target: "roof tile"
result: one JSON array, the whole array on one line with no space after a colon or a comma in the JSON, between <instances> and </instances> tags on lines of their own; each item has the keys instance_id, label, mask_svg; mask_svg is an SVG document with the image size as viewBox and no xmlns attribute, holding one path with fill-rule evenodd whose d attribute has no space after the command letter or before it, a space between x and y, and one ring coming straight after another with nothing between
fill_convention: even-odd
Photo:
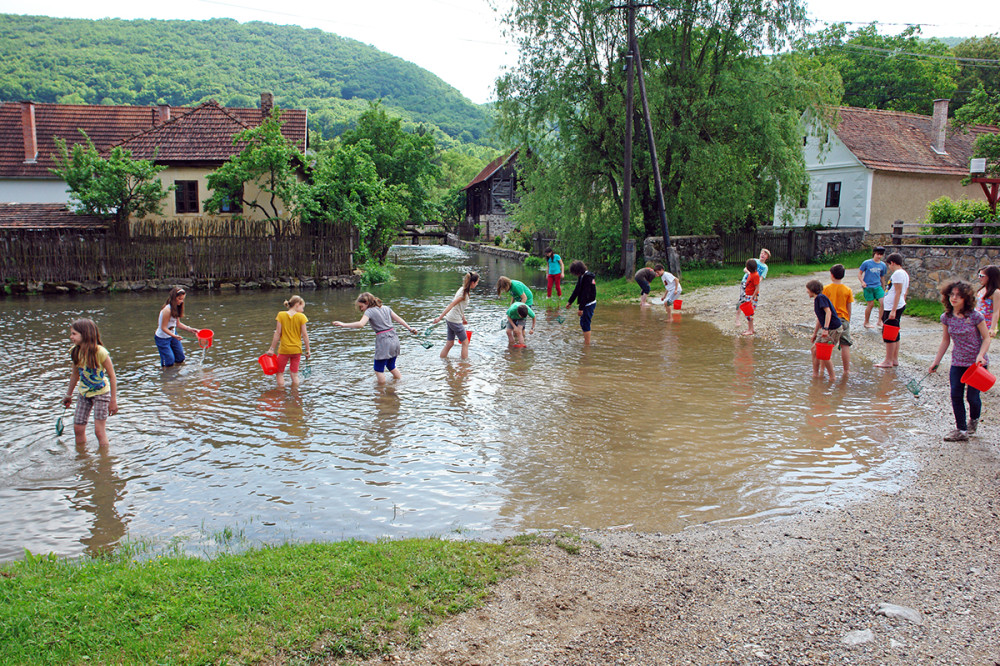
<instances>
[{"instance_id":1,"label":"roof tile","mask_svg":"<svg viewBox=\"0 0 1000 666\"><path fill-rule=\"evenodd\" d=\"M38 230L107 230L109 226L108 222L96 216L77 214L67 208L66 204L36 204L0 203L0 230L7 229Z\"/></svg>"}]
</instances>

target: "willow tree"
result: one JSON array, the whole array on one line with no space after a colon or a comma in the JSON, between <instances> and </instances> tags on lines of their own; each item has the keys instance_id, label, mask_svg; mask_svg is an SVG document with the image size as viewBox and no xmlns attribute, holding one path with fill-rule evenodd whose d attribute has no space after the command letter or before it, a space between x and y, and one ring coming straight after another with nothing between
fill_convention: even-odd
<instances>
[{"instance_id":1,"label":"willow tree","mask_svg":"<svg viewBox=\"0 0 1000 666\"><path fill-rule=\"evenodd\" d=\"M672 233L695 233L769 222L776 196L797 200L805 184L800 119L805 108L839 100L838 80L830 68L815 67L800 57L764 55L778 51L804 20L804 7L800 1L734 0L727 2L684 0L659 7L644 7L637 13L637 29L663 183L665 205ZM498 124L506 142L531 147L521 155L522 197L514 216L523 227L556 230L567 254L584 257L605 269L615 264L620 251L624 123L633 122L633 204L630 216L632 230L637 236L659 235L655 195L640 106L632 118L625 119L626 10L593 0L516 0L505 21L520 48L519 65L498 81Z\"/></svg>"}]
</instances>

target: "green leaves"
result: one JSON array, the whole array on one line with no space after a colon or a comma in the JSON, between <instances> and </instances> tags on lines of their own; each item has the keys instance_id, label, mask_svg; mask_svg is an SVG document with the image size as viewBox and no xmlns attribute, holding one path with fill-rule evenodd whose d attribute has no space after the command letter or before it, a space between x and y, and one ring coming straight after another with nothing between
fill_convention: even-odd
<instances>
[{"instance_id":1,"label":"green leaves","mask_svg":"<svg viewBox=\"0 0 1000 666\"><path fill-rule=\"evenodd\" d=\"M162 209L162 200L174 187L164 188L156 175L166 168L147 160L132 160L130 151L117 147L112 148L106 159L101 156L85 132L81 130L86 142L74 144L70 150L64 139L55 138L58 153L52 157L57 166L50 171L66 181L70 189L70 204L76 212L92 214L121 223L126 222L132 214L140 218L148 214L159 214Z\"/></svg>"}]
</instances>

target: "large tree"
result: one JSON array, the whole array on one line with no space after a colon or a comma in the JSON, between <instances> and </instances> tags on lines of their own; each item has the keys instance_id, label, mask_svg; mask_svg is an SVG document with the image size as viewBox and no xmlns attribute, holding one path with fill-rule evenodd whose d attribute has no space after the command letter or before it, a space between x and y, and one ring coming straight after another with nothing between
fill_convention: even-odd
<instances>
[{"instance_id":1,"label":"large tree","mask_svg":"<svg viewBox=\"0 0 1000 666\"><path fill-rule=\"evenodd\" d=\"M988 94L1000 94L1000 67L996 66L1000 58L1000 36L994 34L979 38L970 38L953 47L953 53L958 60L959 72L956 78L957 90L953 98L953 107L958 108L968 101L973 91L981 85Z\"/></svg>"},{"instance_id":2,"label":"large tree","mask_svg":"<svg viewBox=\"0 0 1000 666\"><path fill-rule=\"evenodd\" d=\"M840 90L827 71L795 57L767 57L762 52L778 50L791 30L805 18L800 1L775 3L764 0L733 0L726 2L684 0L640 10L636 21L663 181L664 199L672 233L693 233L769 221L780 181L782 198L797 199L805 183L799 119L807 107L836 100ZM567 253L587 258L603 269L616 264L621 249L623 140L626 121L633 123L634 164L631 178L637 194L630 212L633 234L659 235L655 194L639 104L633 117L625 120L625 11L596 0L517 0L505 20L519 41L520 59L517 68L498 81L499 123L507 144L529 146L519 163L523 195L514 217L525 227L556 229Z\"/></svg>"},{"instance_id":3,"label":"large tree","mask_svg":"<svg viewBox=\"0 0 1000 666\"><path fill-rule=\"evenodd\" d=\"M132 159L131 152L118 146L111 149L106 157L102 157L85 132L81 131L86 140L69 148L64 139L56 138L57 154L52 157L57 167L50 170L65 181L70 189L70 204L78 212L92 214L121 223L127 222L131 215L141 218L148 214L161 212L163 199L173 187L164 188L161 181L155 176L167 167L156 165L152 161Z\"/></svg>"},{"instance_id":4,"label":"large tree","mask_svg":"<svg viewBox=\"0 0 1000 666\"><path fill-rule=\"evenodd\" d=\"M211 213L229 211L235 202L245 211L256 210L270 223L276 235L281 235L286 222L298 216L297 188L298 184L298 171L305 162L301 153L281 131L280 113L276 110L257 126L242 131L232 138L234 145L244 144L241 151L207 176L207 184L212 193L204 202L205 211Z\"/></svg>"},{"instance_id":5,"label":"large tree","mask_svg":"<svg viewBox=\"0 0 1000 666\"><path fill-rule=\"evenodd\" d=\"M829 28L800 41L796 47L804 54L836 67L843 81L844 91L843 103L848 106L911 112L929 115L933 109L933 99L950 98L956 90L955 78L960 71L948 47L937 39L925 40L921 38L919 26L912 26L895 35L879 34L875 23L848 33L844 24L833 24Z\"/></svg>"}]
</instances>

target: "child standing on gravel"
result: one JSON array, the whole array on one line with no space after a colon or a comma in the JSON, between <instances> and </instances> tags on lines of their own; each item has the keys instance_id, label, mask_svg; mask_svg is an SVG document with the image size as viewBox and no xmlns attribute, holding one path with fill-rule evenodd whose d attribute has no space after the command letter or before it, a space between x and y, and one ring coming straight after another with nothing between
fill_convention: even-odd
<instances>
[{"instance_id":1,"label":"child standing on gravel","mask_svg":"<svg viewBox=\"0 0 1000 666\"><path fill-rule=\"evenodd\" d=\"M879 309L878 316L879 327L881 327L881 321L883 313L883 300L885 295L884 284L885 277L888 271L886 264L882 260L885 253L885 247L878 246L873 249L873 257L863 262L859 268L859 278L864 288L863 295L866 305L864 324L864 328L871 328L875 326L869 323L871 314L877 301Z\"/></svg>"},{"instance_id":2,"label":"child standing on gravel","mask_svg":"<svg viewBox=\"0 0 1000 666\"><path fill-rule=\"evenodd\" d=\"M738 313L744 309L741 306L745 303L750 303L749 313L743 312L748 322L748 330L743 333L744 336L751 336L755 334L754 328L753 315L754 310L759 291L761 278L757 271L758 265L756 259L749 259L746 263L745 268L747 273L741 285L739 299L737 305Z\"/></svg>"},{"instance_id":3,"label":"child standing on gravel","mask_svg":"<svg viewBox=\"0 0 1000 666\"><path fill-rule=\"evenodd\" d=\"M845 377L849 374L851 338L850 331L851 308L854 301L853 291L842 282L846 272L845 267L841 264L836 264L830 268L831 283L823 288L823 293L832 303L838 317L842 323L842 329L839 339L839 348L841 353L843 368L843 376Z\"/></svg>"},{"instance_id":4,"label":"child standing on gravel","mask_svg":"<svg viewBox=\"0 0 1000 666\"><path fill-rule=\"evenodd\" d=\"M961 377L974 364L988 365L987 353L991 340L985 319L981 313L975 310L975 293L971 285L963 281L958 281L947 284L940 290L945 311L941 316L943 327L942 340L929 372L935 372L951 342L955 342L952 353L952 363L949 374L953 412L955 417L956 429L943 437L944 441L965 441L976 432L981 413L981 400L980 391L961 382ZM968 422L965 406L966 398L969 405Z\"/></svg>"}]
</instances>

